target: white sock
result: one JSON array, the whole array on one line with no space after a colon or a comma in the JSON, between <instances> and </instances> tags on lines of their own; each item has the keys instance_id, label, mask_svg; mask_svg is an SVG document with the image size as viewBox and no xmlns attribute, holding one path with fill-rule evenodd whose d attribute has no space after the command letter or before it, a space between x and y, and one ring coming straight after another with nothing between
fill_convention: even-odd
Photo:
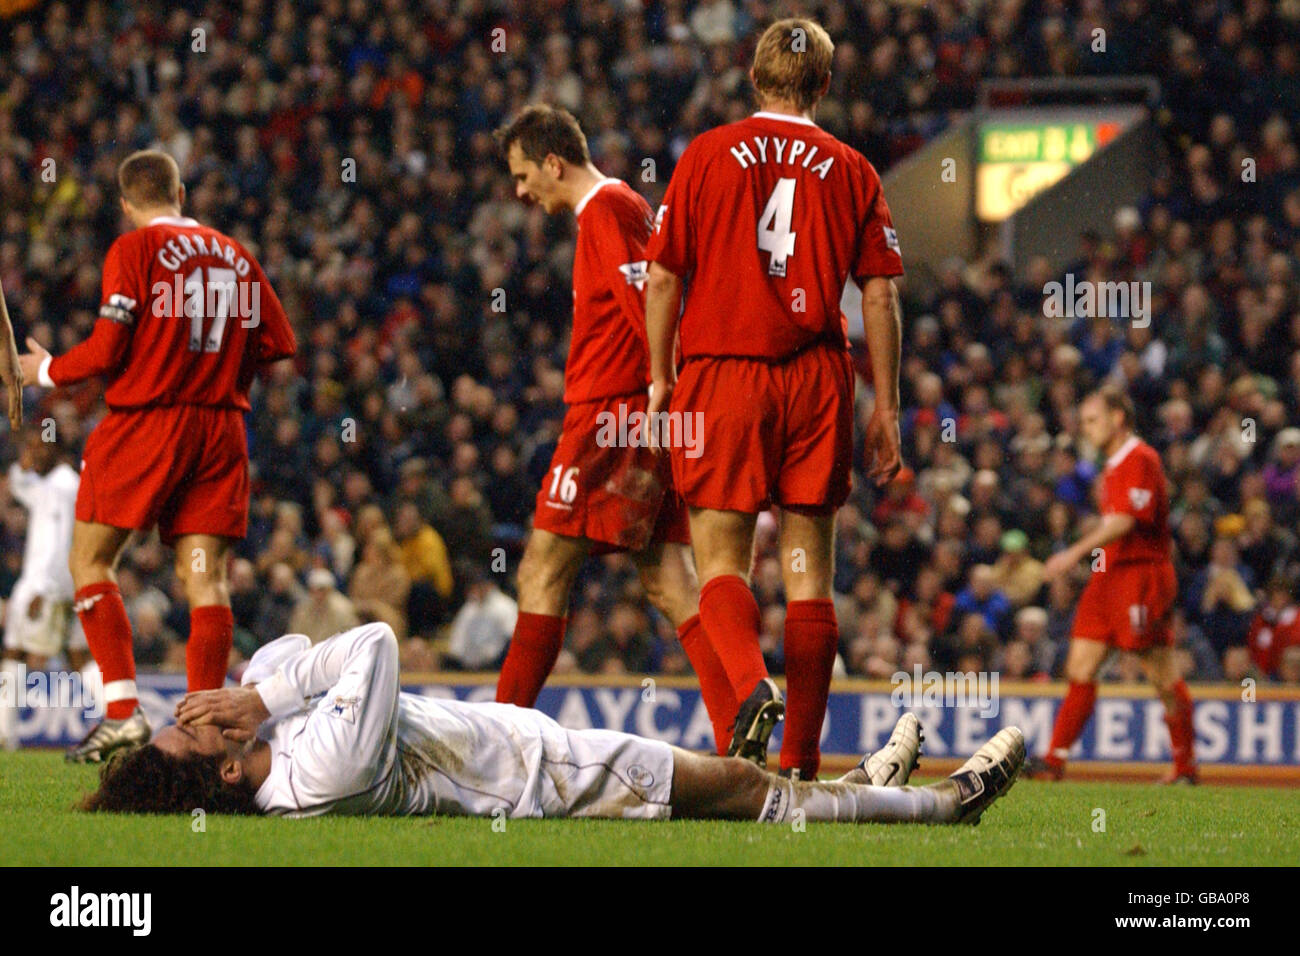
<instances>
[{"instance_id":1,"label":"white sock","mask_svg":"<svg viewBox=\"0 0 1300 956\"><path fill-rule=\"evenodd\" d=\"M25 666L21 660L4 659L0 668L0 684L9 685L0 687L0 743L9 747L16 747L18 743L18 711L16 706L10 706L10 700L16 705L24 694Z\"/></svg>"},{"instance_id":2,"label":"white sock","mask_svg":"<svg viewBox=\"0 0 1300 956\"><path fill-rule=\"evenodd\" d=\"M955 799L938 789L927 787L912 787L888 788L839 782L797 782L778 777L771 785L760 817L759 822L785 823L793 819L796 811L802 810L805 820L835 822L946 822L953 818L957 809Z\"/></svg>"}]
</instances>

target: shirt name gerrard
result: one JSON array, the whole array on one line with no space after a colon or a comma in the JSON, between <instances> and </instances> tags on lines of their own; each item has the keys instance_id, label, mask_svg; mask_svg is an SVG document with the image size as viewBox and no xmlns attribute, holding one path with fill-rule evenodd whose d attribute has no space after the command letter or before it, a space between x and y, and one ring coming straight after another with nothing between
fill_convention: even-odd
<instances>
[{"instance_id":1,"label":"shirt name gerrard","mask_svg":"<svg viewBox=\"0 0 1300 956\"><path fill-rule=\"evenodd\" d=\"M810 147L802 139L789 139L773 136L769 137L753 136L750 141L743 141L729 150L743 170L753 164L773 162L788 165L795 165L800 157L804 156L800 168L809 168L819 148L815 145ZM811 167L811 171L824 180L834 161L834 157L828 157ZM752 140L755 149L751 150L749 144ZM769 148L772 154L769 160Z\"/></svg>"},{"instance_id":2,"label":"shirt name gerrard","mask_svg":"<svg viewBox=\"0 0 1300 956\"><path fill-rule=\"evenodd\" d=\"M179 270L183 262L194 256L209 256L222 259L234 268L236 275L242 278L248 275L250 268L248 260L243 256L237 254L232 246L224 244L214 239L209 242L200 235L178 234L166 242L157 252L157 259L164 269L175 272Z\"/></svg>"}]
</instances>

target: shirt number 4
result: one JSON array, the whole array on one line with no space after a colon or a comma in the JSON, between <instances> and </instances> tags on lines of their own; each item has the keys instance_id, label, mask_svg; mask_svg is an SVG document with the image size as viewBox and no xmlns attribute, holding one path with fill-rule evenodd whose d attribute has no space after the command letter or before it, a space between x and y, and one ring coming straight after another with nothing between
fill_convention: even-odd
<instances>
[{"instance_id":1,"label":"shirt number 4","mask_svg":"<svg viewBox=\"0 0 1300 956\"><path fill-rule=\"evenodd\" d=\"M787 273L787 260L793 253L797 234L790 231L796 182L795 178L780 178L771 194L757 225L757 249L770 253L768 272L771 276L785 277Z\"/></svg>"}]
</instances>

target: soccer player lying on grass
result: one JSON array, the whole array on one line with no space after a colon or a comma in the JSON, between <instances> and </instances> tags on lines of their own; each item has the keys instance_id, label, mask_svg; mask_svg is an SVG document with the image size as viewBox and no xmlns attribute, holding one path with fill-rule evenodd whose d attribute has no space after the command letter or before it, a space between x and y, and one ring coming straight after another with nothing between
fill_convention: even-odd
<instances>
[{"instance_id":1,"label":"soccer player lying on grass","mask_svg":"<svg viewBox=\"0 0 1300 956\"><path fill-rule=\"evenodd\" d=\"M125 753L104 767L99 790L84 799L84 810L180 813L203 807L207 812L309 816L329 813L359 815L455 815L528 817L681 818L749 819L780 823L797 817L817 821L973 823L1012 783L1025 757L1024 737L1016 727L1002 730L950 778L925 787L905 787L921 746L920 725L912 714L903 716L886 746L835 782L801 782L769 774L743 758L700 756L661 742L609 730L567 730L540 712L509 704L464 702L399 692L398 645L388 625L372 622L312 646L304 635L287 635L261 649L250 662L241 687L188 694L177 706L178 724L160 730L149 745Z\"/></svg>"}]
</instances>

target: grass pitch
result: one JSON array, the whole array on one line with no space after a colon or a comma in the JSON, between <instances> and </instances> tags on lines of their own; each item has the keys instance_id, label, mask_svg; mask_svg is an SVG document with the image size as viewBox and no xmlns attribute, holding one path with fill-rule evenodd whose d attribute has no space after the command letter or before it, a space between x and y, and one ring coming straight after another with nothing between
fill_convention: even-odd
<instances>
[{"instance_id":1,"label":"grass pitch","mask_svg":"<svg viewBox=\"0 0 1300 956\"><path fill-rule=\"evenodd\" d=\"M1149 784L1020 782L988 812L978 828L900 825L808 824L804 832L740 822L503 821L456 818L328 818L298 820L207 817L200 833L191 817L93 816L70 809L77 798L95 784L97 769L65 765L59 752L0 753L0 864L29 866L524 865L819 865L1294 866L1300 858L1300 803L1294 790L1233 787L1161 788Z\"/></svg>"}]
</instances>

